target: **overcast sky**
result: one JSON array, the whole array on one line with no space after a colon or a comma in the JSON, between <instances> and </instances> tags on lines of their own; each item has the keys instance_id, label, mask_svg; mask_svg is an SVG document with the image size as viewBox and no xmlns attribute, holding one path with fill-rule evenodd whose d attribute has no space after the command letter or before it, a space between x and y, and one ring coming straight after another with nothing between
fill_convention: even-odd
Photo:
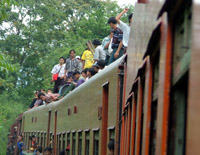
<instances>
[{"instance_id":1,"label":"overcast sky","mask_svg":"<svg viewBox=\"0 0 200 155\"><path fill-rule=\"evenodd\" d=\"M128 4L134 5L137 0L114 0L112 1L117 1L119 5Z\"/></svg>"}]
</instances>

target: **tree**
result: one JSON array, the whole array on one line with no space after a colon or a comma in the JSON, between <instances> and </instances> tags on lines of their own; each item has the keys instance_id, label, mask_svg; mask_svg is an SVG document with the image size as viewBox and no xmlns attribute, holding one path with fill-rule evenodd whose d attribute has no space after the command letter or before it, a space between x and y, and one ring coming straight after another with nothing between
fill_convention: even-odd
<instances>
[{"instance_id":1,"label":"tree","mask_svg":"<svg viewBox=\"0 0 200 155\"><path fill-rule=\"evenodd\" d=\"M77 0L73 1L69 0L24 0L26 1L16 0L17 6L13 6L11 7L4 5L4 10L7 17L3 21L9 25L7 28L0 27L0 49L2 57L0 57L0 65L4 60L4 68L12 70L7 64L11 64L16 67L16 72L11 72L0 74L0 107L5 107L4 111L0 111L2 115L0 122L3 128L0 132L4 140L10 124L19 113L27 109L28 104L31 102L33 95L33 91L43 88L51 88L54 86L50 83L51 75L51 70L54 65L58 63L59 57L63 56L67 58L70 49L76 49L77 55L81 55L85 48L85 43L89 40L98 39L102 40L109 32L109 28L107 21L110 16L114 16L123 10L118 6L116 2L91 0ZM12 121L7 121L7 124L2 123L4 119ZM3 141L0 141L0 146L2 146ZM12 110L14 106L16 110ZM125 17L124 20L128 21Z\"/></svg>"}]
</instances>

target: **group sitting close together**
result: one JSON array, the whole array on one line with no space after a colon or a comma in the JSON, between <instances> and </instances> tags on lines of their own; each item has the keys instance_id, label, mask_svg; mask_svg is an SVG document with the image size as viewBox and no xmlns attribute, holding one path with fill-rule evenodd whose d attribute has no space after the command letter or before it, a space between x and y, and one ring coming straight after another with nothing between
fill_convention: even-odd
<instances>
[{"instance_id":1,"label":"group sitting close together","mask_svg":"<svg viewBox=\"0 0 200 155\"><path fill-rule=\"evenodd\" d=\"M51 147L47 147L43 149L43 147L38 144L36 138L38 138L34 135L30 136L28 140L30 141L30 146L29 150L24 151L24 146L23 135L19 135L17 139L17 145L19 153L17 154L22 155L28 154L39 155L52 155L53 153L53 149ZM108 144L108 154L110 155L114 155L114 139L111 139ZM60 152L59 151L59 155L68 155L70 152L70 144L68 144L66 148ZM50 144L53 145L53 141L50 141Z\"/></svg>"},{"instance_id":2,"label":"group sitting close together","mask_svg":"<svg viewBox=\"0 0 200 155\"><path fill-rule=\"evenodd\" d=\"M130 26L132 19L132 14L128 15L129 24L124 23L120 19L122 15L129 11L125 9L116 17L112 17L108 19L108 23L111 29L109 35L103 39L102 43L97 39L90 41L86 42L86 48L81 57L76 55L76 51L72 49L69 53L70 57L66 59L63 57L59 57L59 64L55 65L51 71L52 75L52 82L54 82L54 87L53 92L49 88L47 94L43 89L39 91L34 91L35 97L29 107L29 109L45 104L43 103L48 104L52 102L60 99L79 86L88 80L97 73L113 62L119 58L125 53L128 46L128 43L130 31Z\"/></svg>"}]
</instances>

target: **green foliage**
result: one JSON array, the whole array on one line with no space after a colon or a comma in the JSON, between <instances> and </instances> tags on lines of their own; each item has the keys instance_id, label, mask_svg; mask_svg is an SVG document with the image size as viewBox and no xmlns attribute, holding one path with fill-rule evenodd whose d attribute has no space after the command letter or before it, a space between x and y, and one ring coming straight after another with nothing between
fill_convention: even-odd
<instances>
[{"instance_id":1,"label":"green foliage","mask_svg":"<svg viewBox=\"0 0 200 155\"><path fill-rule=\"evenodd\" d=\"M0 133L4 139L0 141L0 150L5 152L5 140L7 135L8 129L17 115L28 107L32 99L34 90L53 88L53 85L50 83L51 79L51 70L54 65L58 63L59 57L63 56L67 58L70 49L75 49L77 55L81 55L86 47L85 43L89 40L97 39L101 40L108 35L110 29L107 23L108 17L115 16L123 10L123 9L118 6L116 2L92 0L50 0L15 0L16 6L9 7L7 4L0 8L0 12L4 11L7 18L0 17L0 23L4 22L9 24L9 26L5 28L0 28L0 51L2 51L0 55L0 69L5 72L0 72L0 111L2 115L0 118ZM122 18L123 21L128 22L127 15ZM1 0L0 7L2 2Z\"/></svg>"}]
</instances>

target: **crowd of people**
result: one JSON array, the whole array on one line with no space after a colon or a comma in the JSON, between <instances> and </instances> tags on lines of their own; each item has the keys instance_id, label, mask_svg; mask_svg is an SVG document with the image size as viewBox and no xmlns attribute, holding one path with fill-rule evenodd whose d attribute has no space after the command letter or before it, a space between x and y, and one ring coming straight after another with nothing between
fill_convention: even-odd
<instances>
[{"instance_id":1,"label":"crowd of people","mask_svg":"<svg viewBox=\"0 0 200 155\"><path fill-rule=\"evenodd\" d=\"M119 15L115 17L111 17L108 19L108 23L111 29L110 30L108 36L105 37L102 42L100 40L96 39L87 42L85 51L82 54L82 56L76 56L76 51L73 49L69 51L69 58L65 59L64 57L59 57L59 63L54 66L51 72L52 74L52 82L54 82L54 86L53 90L49 89L47 92L43 89L34 92L35 97L29 107L29 109L45 104L48 104L54 101L58 100L62 98L74 89L75 89L88 80L97 73L118 59L125 53L128 46L128 43L130 31L130 25L132 22L132 14L128 15L129 24L124 23L120 19L124 14L128 12L128 9L124 9Z\"/></svg>"},{"instance_id":2,"label":"crowd of people","mask_svg":"<svg viewBox=\"0 0 200 155\"><path fill-rule=\"evenodd\" d=\"M43 150L44 151L44 155L52 155L53 153L53 149L51 147L47 147L43 149L43 147L38 144L36 140L36 136L34 135L30 136L29 138L30 142L30 146L29 151L28 149L25 153L24 148L23 135L19 135L17 139L18 154L20 155L24 155L28 153L30 154L37 155L43 155ZM114 139L111 139L108 144L108 154L110 155L114 155ZM70 151L70 144L68 144L68 145L63 151L59 152L59 155L69 155ZM51 141L50 143L52 143Z\"/></svg>"}]
</instances>

